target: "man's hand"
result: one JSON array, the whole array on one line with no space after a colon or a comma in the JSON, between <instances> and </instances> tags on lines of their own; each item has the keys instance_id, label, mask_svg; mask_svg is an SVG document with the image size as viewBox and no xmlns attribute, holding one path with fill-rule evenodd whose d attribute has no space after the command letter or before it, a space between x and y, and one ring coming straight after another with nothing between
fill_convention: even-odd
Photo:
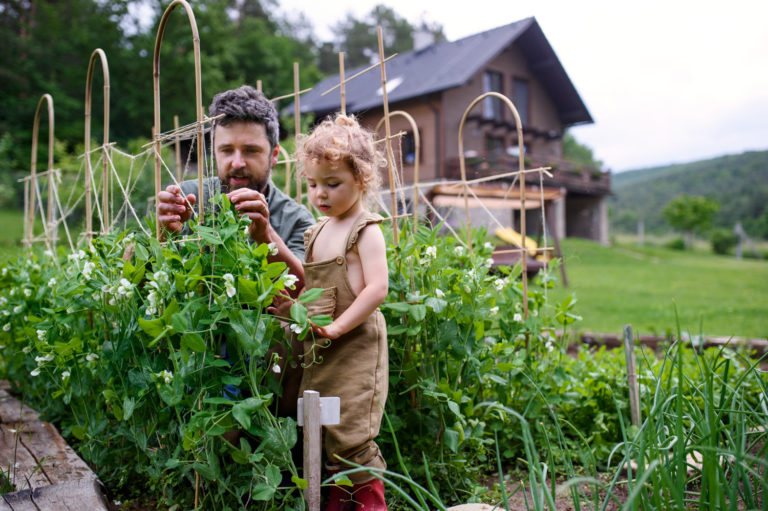
<instances>
[{"instance_id":1,"label":"man's hand","mask_svg":"<svg viewBox=\"0 0 768 511\"><path fill-rule=\"evenodd\" d=\"M159 223L161 228L171 232L177 233L181 232L183 226L192 216L192 208L196 202L196 198L194 194L187 195L186 198L181 195L181 189L176 185L169 185L166 190L158 193L157 198L157 214Z\"/></svg>"},{"instance_id":2,"label":"man's hand","mask_svg":"<svg viewBox=\"0 0 768 511\"><path fill-rule=\"evenodd\" d=\"M271 228L269 221L269 213L267 201L263 194L248 188L240 188L226 194L230 201L241 215L247 215L251 221L249 228L249 235L256 243L269 243L273 242Z\"/></svg>"}]
</instances>

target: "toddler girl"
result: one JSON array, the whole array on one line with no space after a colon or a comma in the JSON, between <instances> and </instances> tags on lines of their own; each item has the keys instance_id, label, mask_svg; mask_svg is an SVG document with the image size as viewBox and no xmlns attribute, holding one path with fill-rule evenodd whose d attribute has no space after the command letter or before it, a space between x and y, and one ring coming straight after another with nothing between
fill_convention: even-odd
<instances>
[{"instance_id":1,"label":"toddler girl","mask_svg":"<svg viewBox=\"0 0 768 511\"><path fill-rule=\"evenodd\" d=\"M304 368L299 396L306 390L316 390L323 396L339 396L341 401L340 425L326 427L324 441L327 458L326 467L330 474L349 468L344 459L366 467L386 469L386 464L374 439L378 434L388 389L388 352L385 321L378 308L388 293L388 270L385 241L379 225L383 217L368 211L366 202L377 189L381 179L378 170L381 159L374 146L373 134L360 126L353 117L339 115L318 125L306 139L300 141L296 159L308 186L308 194L312 205L325 215L305 232L305 288L324 288L323 295L308 306L310 317L319 314L330 314L334 322L324 327L314 326L314 340L311 335L305 339L302 360ZM386 510L383 482L364 471L350 474L353 488L332 486L327 511L350 509L370 511Z\"/></svg>"}]
</instances>

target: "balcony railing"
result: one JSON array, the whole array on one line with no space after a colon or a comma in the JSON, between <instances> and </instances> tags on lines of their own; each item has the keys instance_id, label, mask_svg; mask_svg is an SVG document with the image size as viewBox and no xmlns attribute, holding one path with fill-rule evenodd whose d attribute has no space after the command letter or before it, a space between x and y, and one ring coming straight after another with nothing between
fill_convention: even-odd
<instances>
[{"instance_id":1,"label":"balcony railing","mask_svg":"<svg viewBox=\"0 0 768 511\"><path fill-rule=\"evenodd\" d=\"M543 185L547 187L564 187L568 192L592 195L603 195L611 193L611 173L570 161L551 158L538 158L533 155L526 155L525 160L525 169L531 169L542 167L550 167L549 171L553 177L543 176ZM483 178L513 172L519 169L518 157L495 153L487 153L465 158L465 166L468 180ZM446 178L453 180L461 179L459 162L459 158L451 158L446 165ZM499 179L508 182L512 182L516 176L510 176ZM531 184L530 174L527 174L527 181Z\"/></svg>"}]
</instances>

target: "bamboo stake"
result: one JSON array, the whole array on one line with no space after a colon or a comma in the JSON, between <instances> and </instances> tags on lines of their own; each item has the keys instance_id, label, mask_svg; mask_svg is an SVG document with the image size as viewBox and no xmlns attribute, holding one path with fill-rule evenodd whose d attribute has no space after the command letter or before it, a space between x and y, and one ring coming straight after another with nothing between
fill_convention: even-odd
<instances>
[{"instance_id":1,"label":"bamboo stake","mask_svg":"<svg viewBox=\"0 0 768 511\"><path fill-rule=\"evenodd\" d=\"M200 51L200 39L194 13L187 0L174 0L164 11L159 24L155 42L153 62L154 121L153 137L155 141L155 197L161 190L161 148L160 135L161 131L160 112L160 72L159 68L160 60L160 50L165 27L170 14L177 5L181 5L185 10L188 17L192 33L194 55L195 79L197 134L197 160L198 188L198 221L201 225L204 221L203 202L203 176L204 158L203 143L204 139L203 126L203 120ZM156 214L156 228L158 241L161 237L159 219Z\"/></svg>"},{"instance_id":2,"label":"bamboo stake","mask_svg":"<svg viewBox=\"0 0 768 511\"><path fill-rule=\"evenodd\" d=\"M180 136L178 135L179 127L179 119L178 115L174 115L174 131L176 134L174 138L174 147L176 167L176 180L180 182L182 178L182 166L181 161L180 140Z\"/></svg>"},{"instance_id":3,"label":"bamboo stake","mask_svg":"<svg viewBox=\"0 0 768 511\"><path fill-rule=\"evenodd\" d=\"M298 62L294 62L294 115L295 123L294 130L295 140L297 140L301 132L300 101L300 87L299 66ZM303 199L302 186L300 173L297 172L295 176L296 180L296 200L300 205Z\"/></svg>"},{"instance_id":4,"label":"bamboo stake","mask_svg":"<svg viewBox=\"0 0 768 511\"><path fill-rule=\"evenodd\" d=\"M346 115L346 101L345 80L344 57L344 52L339 52L339 59L340 81L340 110L342 115Z\"/></svg>"},{"instance_id":5,"label":"bamboo stake","mask_svg":"<svg viewBox=\"0 0 768 511\"><path fill-rule=\"evenodd\" d=\"M521 225L520 232L523 243L526 238L525 186L524 150L522 124L517 109L509 98L497 92L487 92L474 99L464 112L460 123L458 144L461 178L464 190L468 250L472 252L471 227L468 198L469 186L466 177L466 170L463 145L463 131L468 115L474 106L487 97L497 97L506 104L514 118L517 130L519 154L518 158L519 162L521 217ZM523 302L524 318L528 318L527 248L523 245L521 253L521 259L523 290Z\"/></svg>"},{"instance_id":6,"label":"bamboo stake","mask_svg":"<svg viewBox=\"0 0 768 511\"><path fill-rule=\"evenodd\" d=\"M415 120L411 115L406 112L401 110L390 112L389 117L402 116L407 120L411 127L414 137L416 157L414 161L414 176L413 192L414 194L413 203L414 213L413 211L414 229L414 233L418 227L418 220L419 186L419 165L420 143L420 134ZM377 124L374 132L378 132L385 118L382 118Z\"/></svg>"},{"instance_id":7,"label":"bamboo stake","mask_svg":"<svg viewBox=\"0 0 768 511\"><path fill-rule=\"evenodd\" d=\"M383 46L383 35L381 26L377 27L381 77L382 81L382 98L384 111L387 161L388 167L390 194L392 211L391 213L393 217L397 214L397 210L395 190L393 161L390 136L391 132L386 83L386 71ZM399 244L398 227L397 222L393 220L393 240L395 245Z\"/></svg>"},{"instance_id":8,"label":"bamboo stake","mask_svg":"<svg viewBox=\"0 0 768 511\"><path fill-rule=\"evenodd\" d=\"M632 425L639 426L641 422L640 409L639 390L636 371L636 362L631 325L624 325L623 330L623 340L625 351L630 403Z\"/></svg>"},{"instance_id":9,"label":"bamboo stake","mask_svg":"<svg viewBox=\"0 0 768 511\"><path fill-rule=\"evenodd\" d=\"M109 69L106 55L102 49L98 48L91 53L86 81L85 102L85 195L86 221L86 238L89 242L93 237L92 216L92 171L90 157L92 106L92 85L93 73L97 56L101 64L103 80L103 124L102 151L107 152L109 144L110 85ZM107 234L110 223L107 207L108 203L108 184L109 177L108 158L103 155L102 184L101 234Z\"/></svg>"}]
</instances>

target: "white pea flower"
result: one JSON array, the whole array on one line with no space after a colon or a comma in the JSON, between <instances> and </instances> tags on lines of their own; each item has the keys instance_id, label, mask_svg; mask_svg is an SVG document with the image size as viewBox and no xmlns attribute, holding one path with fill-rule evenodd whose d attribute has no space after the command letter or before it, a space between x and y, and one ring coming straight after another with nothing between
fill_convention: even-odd
<instances>
[{"instance_id":1,"label":"white pea flower","mask_svg":"<svg viewBox=\"0 0 768 511\"><path fill-rule=\"evenodd\" d=\"M35 272L39 272L40 270L40 266L37 264L33 264L32 269Z\"/></svg>"},{"instance_id":2,"label":"white pea flower","mask_svg":"<svg viewBox=\"0 0 768 511\"><path fill-rule=\"evenodd\" d=\"M170 371L164 370L160 372L155 374L156 377L163 380L166 384L170 384L172 382L173 378L173 373Z\"/></svg>"},{"instance_id":3,"label":"white pea flower","mask_svg":"<svg viewBox=\"0 0 768 511\"><path fill-rule=\"evenodd\" d=\"M186 299L190 299L194 297L195 296L195 292L194 291L190 291L185 295Z\"/></svg>"},{"instance_id":4,"label":"white pea flower","mask_svg":"<svg viewBox=\"0 0 768 511\"><path fill-rule=\"evenodd\" d=\"M167 272L161 270L154 273L154 280L158 283L162 285L166 285L169 284L169 277L167 273Z\"/></svg>"},{"instance_id":5,"label":"white pea flower","mask_svg":"<svg viewBox=\"0 0 768 511\"><path fill-rule=\"evenodd\" d=\"M128 297L132 294L134 285L131 282L124 278L121 277L120 284L117 288L117 295L124 296Z\"/></svg>"},{"instance_id":6,"label":"white pea flower","mask_svg":"<svg viewBox=\"0 0 768 511\"><path fill-rule=\"evenodd\" d=\"M272 368L272 372L276 374L280 374L281 373L281 369L279 365L278 364L274 364Z\"/></svg>"},{"instance_id":7,"label":"white pea flower","mask_svg":"<svg viewBox=\"0 0 768 511\"><path fill-rule=\"evenodd\" d=\"M434 258L437 256L437 248L434 246L428 246L425 250L425 255L429 257Z\"/></svg>"},{"instance_id":8,"label":"white pea flower","mask_svg":"<svg viewBox=\"0 0 768 511\"><path fill-rule=\"evenodd\" d=\"M492 250L494 249L494 245L493 244L489 242L485 242L484 244L484 248L488 250Z\"/></svg>"},{"instance_id":9,"label":"white pea flower","mask_svg":"<svg viewBox=\"0 0 768 511\"><path fill-rule=\"evenodd\" d=\"M48 257L53 257L53 252L50 250L45 250L44 254Z\"/></svg>"},{"instance_id":10,"label":"white pea flower","mask_svg":"<svg viewBox=\"0 0 768 511\"><path fill-rule=\"evenodd\" d=\"M441 298L441 299L445 297L445 293L441 290L439 289L435 289L435 294L437 298Z\"/></svg>"},{"instance_id":11,"label":"white pea flower","mask_svg":"<svg viewBox=\"0 0 768 511\"><path fill-rule=\"evenodd\" d=\"M537 317L538 315L538 310L534 309L535 310L531 311L531 315L534 317Z\"/></svg>"},{"instance_id":12,"label":"white pea flower","mask_svg":"<svg viewBox=\"0 0 768 511\"><path fill-rule=\"evenodd\" d=\"M35 357L35 360L38 365L41 365L46 362L52 361L54 357L54 355L49 353L43 356L41 356Z\"/></svg>"},{"instance_id":13,"label":"white pea flower","mask_svg":"<svg viewBox=\"0 0 768 511\"><path fill-rule=\"evenodd\" d=\"M3 316L10 316L10 314L7 310L3 310L2 312Z\"/></svg>"},{"instance_id":14,"label":"white pea flower","mask_svg":"<svg viewBox=\"0 0 768 511\"><path fill-rule=\"evenodd\" d=\"M469 269L466 273L466 277L470 279L474 279L475 277L475 273L474 269Z\"/></svg>"},{"instance_id":15,"label":"white pea flower","mask_svg":"<svg viewBox=\"0 0 768 511\"><path fill-rule=\"evenodd\" d=\"M298 277L292 274L286 274L283 278L283 282L285 286L286 287L290 289L295 289L295 285L298 281Z\"/></svg>"},{"instance_id":16,"label":"white pea flower","mask_svg":"<svg viewBox=\"0 0 768 511\"><path fill-rule=\"evenodd\" d=\"M93 362L98 359L99 359L99 355L94 353L88 353L90 354L86 355L86 360L89 362Z\"/></svg>"},{"instance_id":17,"label":"white pea flower","mask_svg":"<svg viewBox=\"0 0 768 511\"><path fill-rule=\"evenodd\" d=\"M463 246L459 245L454 248L454 253L459 256L461 256L464 254L465 250Z\"/></svg>"},{"instance_id":18,"label":"white pea flower","mask_svg":"<svg viewBox=\"0 0 768 511\"><path fill-rule=\"evenodd\" d=\"M8 303L7 299L3 296L0 296L0 306L4 306Z\"/></svg>"},{"instance_id":19,"label":"white pea flower","mask_svg":"<svg viewBox=\"0 0 768 511\"><path fill-rule=\"evenodd\" d=\"M63 381L70 377L70 372L68 371L63 371L61 375Z\"/></svg>"},{"instance_id":20,"label":"white pea flower","mask_svg":"<svg viewBox=\"0 0 768 511\"><path fill-rule=\"evenodd\" d=\"M2 328L3 331L7 332L11 330L11 326L10 323L5 323Z\"/></svg>"},{"instance_id":21,"label":"white pea flower","mask_svg":"<svg viewBox=\"0 0 768 511\"><path fill-rule=\"evenodd\" d=\"M299 325L294 323L290 325L290 330L295 333L298 334L300 334L303 330L303 328Z\"/></svg>"},{"instance_id":22,"label":"white pea flower","mask_svg":"<svg viewBox=\"0 0 768 511\"><path fill-rule=\"evenodd\" d=\"M34 377L38 376L40 373L40 371L38 367L30 372L30 375Z\"/></svg>"},{"instance_id":23,"label":"white pea flower","mask_svg":"<svg viewBox=\"0 0 768 511\"><path fill-rule=\"evenodd\" d=\"M278 250L276 245L277 244L273 242L268 244L269 254L273 256L275 256L278 254Z\"/></svg>"},{"instance_id":24,"label":"white pea flower","mask_svg":"<svg viewBox=\"0 0 768 511\"><path fill-rule=\"evenodd\" d=\"M41 341L45 341L46 337L46 332L43 330L36 330L37 335L39 340Z\"/></svg>"},{"instance_id":25,"label":"white pea flower","mask_svg":"<svg viewBox=\"0 0 768 511\"><path fill-rule=\"evenodd\" d=\"M96 266L93 262L89 261L87 261L84 265L82 272L83 277L87 280L90 280L92 277L92 273Z\"/></svg>"},{"instance_id":26,"label":"white pea flower","mask_svg":"<svg viewBox=\"0 0 768 511\"><path fill-rule=\"evenodd\" d=\"M505 286L505 281L502 279L496 279L493 284L495 288L499 291L501 291Z\"/></svg>"},{"instance_id":27,"label":"white pea flower","mask_svg":"<svg viewBox=\"0 0 768 511\"><path fill-rule=\"evenodd\" d=\"M236 289L234 285L234 278L232 274L227 273L223 275L225 283L225 290L228 297L232 298L236 293Z\"/></svg>"},{"instance_id":28,"label":"white pea flower","mask_svg":"<svg viewBox=\"0 0 768 511\"><path fill-rule=\"evenodd\" d=\"M17 290L16 288L12 288L9 294L10 294L11 298L12 297L16 295ZM3 271L7 270L5 269L7 268L3 268Z\"/></svg>"},{"instance_id":29,"label":"white pea flower","mask_svg":"<svg viewBox=\"0 0 768 511\"><path fill-rule=\"evenodd\" d=\"M464 288L465 292L469 293L471 292L471 288L467 285L464 285Z\"/></svg>"},{"instance_id":30,"label":"white pea flower","mask_svg":"<svg viewBox=\"0 0 768 511\"><path fill-rule=\"evenodd\" d=\"M57 283L56 279L52 277L48 282L47 285L52 288L52 287L56 286ZM85 271L82 273L85 274ZM86 264L88 264L87 262Z\"/></svg>"},{"instance_id":31,"label":"white pea flower","mask_svg":"<svg viewBox=\"0 0 768 511\"><path fill-rule=\"evenodd\" d=\"M31 352L31 346L25 346L22 350L23 353L27 354Z\"/></svg>"},{"instance_id":32,"label":"white pea flower","mask_svg":"<svg viewBox=\"0 0 768 511\"><path fill-rule=\"evenodd\" d=\"M13 312L16 314L18 314L24 311L22 310L24 309L22 305L16 305L18 306L14 307Z\"/></svg>"},{"instance_id":33,"label":"white pea flower","mask_svg":"<svg viewBox=\"0 0 768 511\"><path fill-rule=\"evenodd\" d=\"M24 296L26 297L30 297L32 293L31 289L27 288L26 287L23 291Z\"/></svg>"},{"instance_id":34,"label":"white pea flower","mask_svg":"<svg viewBox=\"0 0 768 511\"><path fill-rule=\"evenodd\" d=\"M485 266L489 268L493 266L494 263L494 259L492 258L487 258L485 262Z\"/></svg>"},{"instance_id":35,"label":"white pea flower","mask_svg":"<svg viewBox=\"0 0 768 511\"><path fill-rule=\"evenodd\" d=\"M0 350L4 349L6 346L4 345L0 345Z\"/></svg>"},{"instance_id":36,"label":"white pea flower","mask_svg":"<svg viewBox=\"0 0 768 511\"><path fill-rule=\"evenodd\" d=\"M522 314L518 313L515 313L513 316L513 320L516 322L521 322L523 321Z\"/></svg>"},{"instance_id":37,"label":"white pea flower","mask_svg":"<svg viewBox=\"0 0 768 511\"><path fill-rule=\"evenodd\" d=\"M7 268L4 267L2 270L2 276L4 277L6 276L8 271Z\"/></svg>"},{"instance_id":38,"label":"white pea flower","mask_svg":"<svg viewBox=\"0 0 768 511\"><path fill-rule=\"evenodd\" d=\"M490 311L491 314L494 315L498 314L499 310L499 307L497 306L495 306L491 308Z\"/></svg>"}]
</instances>

